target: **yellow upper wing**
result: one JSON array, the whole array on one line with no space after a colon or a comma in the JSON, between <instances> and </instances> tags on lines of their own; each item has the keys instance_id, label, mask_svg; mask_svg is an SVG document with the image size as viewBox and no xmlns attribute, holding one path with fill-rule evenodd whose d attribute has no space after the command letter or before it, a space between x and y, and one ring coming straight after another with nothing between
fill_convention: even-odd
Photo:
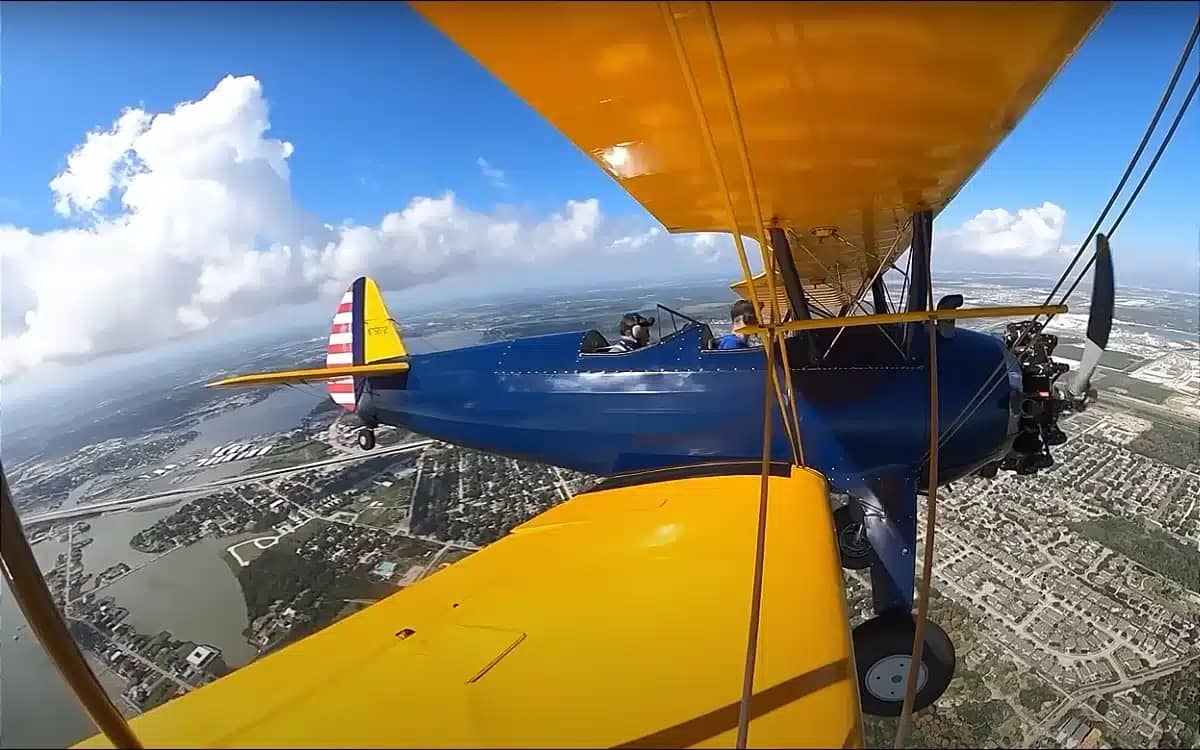
<instances>
[{"instance_id":1,"label":"yellow upper wing","mask_svg":"<svg viewBox=\"0 0 1200 750\"><path fill-rule=\"evenodd\" d=\"M494 544L433 576L271 656L131 721L147 747L268 746L733 746L747 637L759 478L750 475L676 480L584 494L541 515ZM824 479L809 470L792 469L792 477L772 477L761 627L749 739L752 745L842 747L861 743L858 699L841 577ZM85 747L107 746L99 735L81 744Z\"/></svg>"},{"instance_id":2,"label":"yellow upper wing","mask_svg":"<svg viewBox=\"0 0 1200 750\"><path fill-rule=\"evenodd\" d=\"M743 126L763 214L754 218L702 3L671 2L673 14L730 189L741 233L754 237L758 218L792 228L811 253L793 247L802 280L855 291L892 252L902 252L910 242L904 219L920 207L940 211L1021 117L1107 8L1107 2L716 2L712 6ZM670 231L729 231L728 214L664 14L656 2L413 3L414 7L597 162ZM833 226L851 245L832 239L816 240L810 229Z\"/></svg>"}]
</instances>

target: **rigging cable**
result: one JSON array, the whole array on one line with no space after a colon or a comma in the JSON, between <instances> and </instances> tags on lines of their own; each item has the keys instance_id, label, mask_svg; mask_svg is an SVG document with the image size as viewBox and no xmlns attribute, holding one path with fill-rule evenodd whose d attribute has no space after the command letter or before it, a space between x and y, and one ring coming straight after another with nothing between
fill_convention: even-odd
<instances>
[{"instance_id":1,"label":"rigging cable","mask_svg":"<svg viewBox=\"0 0 1200 750\"><path fill-rule=\"evenodd\" d=\"M930 446L927 454L929 479L922 575L919 588L912 654L906 678L905 694L894 743L895 748L904 748L911 730L912 712L923 649L923 641L928 612L928 598L932 575L936 511L937 465L941 445L952 433L939 440L937 423L938 415L935 325L930 321L927 325L929 339L930 395ZM1186 63L1200 31L1199 17L1176 69L1144 136L1119 183L1089 234L1043 304L1048 304L1067 278L1118 197L1156 126ZM1172 123L1134 190L1128 198L1106 235L1111 237L1136 200L1172 139L1200 84L1200 73L1191 86ZM1094 264L1097 256L1093 253L1070 287L1062 296L1059 304L1064 304ZM930 295L928 303L932 310L932 281L929 277L927 286ZM979 400L966 416L973 414L984 401ZM985 380L978 397L995 375ZM1047 322L1054 317L1050 313Z\"/></svg>"},{"instance_id":2,"label":"rigging cable","mask_svg":"<svg viewBox=\"0 0 1200 750\"><path fill-rule=\"evenodd\" d=\"M143 746L90 667L73 637L42 575L17 513L3 469L0 464L0 567L21 610L45 652L85 710L89 718L114 747L138 749ZM68 596L66 591L64 606Z\"/></svg>"},{"instance_id":3,"label":"rigging cable","mask_svg":"<svg viewBox=\"0 0 1200 750\"><path fill-rule=\"evenodd\" d=\"M913 707L917 690L919 670L923 655L924 635L928 617L929 594L934 560L934 539L936 523L937 481L939 452L938 448L939 416L937 359L937 325L932 319L924 323L927 329L930 409L929 415L930 425L929 434L930 450L928 473L927 503L922 575L917 593L917 612L911 658L906 677L905 692L894 744L895 749L904 747L911 729ZM933 309L931 265L926 262L928 299L928 309Z\"/></svg>"},{"instance_id":4,"label":"rigging cable","mask_svg":"<svg viewBox=\"0 0 1200 750\"><path fill-rule=\"evenodd\" d=\"M752 694L762 587L770 474L772 420L771 398L775 389L774 365L775 326L779 317L774 313L778 308L771 265L767 261L766 244L762 236L761 213L757 218L766 279L772 304L772 321L766 328L764 345L766 362L764 392L762 459L757 519L756 541L746 659L739 709L737 736L737 748L744 748L747 742L750 705ZM669 2L660 2L659 7L679 62L711 163L725 201L735 245L743 271L749 297L758 300L757 288L749 267L733 203L710 124L705 116L696 81ZM718 67L725 65L724 56L711 8L707 3L705 20L717 54ZM721 67L726 86L726 93L736 131L741 132L727 68ZM804 461L794 442L791 447L794 460ZM744 160L745 142L743 137L742 144ZM752 186L752 174L747 181Z\"/></svg>"},{"instance_id":5,"label":"rigging cable","mask_svg":"<svg viewBox=\"0 0 1200 750\"><path fill-rule=\"evenodd\" d=\"M1159 122L1190 56L1191 52L1200 33L1200 16L1197 21L1169 82L1137 148L1131 157L1121 178L1108 201L1070 263L1042 304L1047 306L1069 275L1093 238L1126 184ZM1191 98L1190 92L1176 119L1142 181L1129 200L1116 223L1118 224L1141 188L1165 146L1170 139ZM1032 319L1036 322L1038 315ZM1069 291L1063 299L1070 295Z\"/></svg>"},{"instance_id":6,"label":"rigging cable","mask_svg":"<svg viewBox=\"0 0 1200 750\"><path fill-rule=\"evenodd\" d=\"M1198 75L1188 92L1182 106L1150 164L1123 209L1104 236L1111 237L1116 230L1138 196L1174 134L1194 96L1200 83L1200 75ZM1097 256L1093 254L1070 287L1063 295L1063 303L1070 296L1094 264ZM1050 315L1048 319L1054 316Z\"/></svg>"},{"instance_id":7,"label":"rigging cable","mask_svg":"<svg viewBox=\"0 0 1200 750\"><path fill-rule=\"evenodd\" d=\"M763 447L753 574L745 661L737 727L736 748L745 748L747 744L757 651L764 569L770 472L772 412L770 396L775 380L774 348L776 344L776 327L780 321L778 300L768 244L747 144L726 57L711 2L704 2L701 13L714 53L716 65L723 87L731 124L739 147L739 154L770 297L771 321L764 329L765 336L766 381L764 391ZM792 429L787 429L794 459L798 465L805 465L790 368L785 343L781 348L787 394L790 398L795 438L793 442ZM726 192L726 200L736 241L740 231L731 196ZM698 115L703 119L703 111L694 79L690 79L689 84ZM720 172L719 161L711 130L707 128L710 141L710 152ZM683 52L672 14L670 19L678 51ZM780 417L787 428L787 405L780 403Z\"/></svg>"},{"instance_id":8,"label":"rigging cable","mask_svg":"<svg viewBox=\"0 0 1200 750\"><path fill-rule=\"evenodd\" d=\"M1078 259L1084 252L1115 202L1142 153L1159 120L1165 106L1169 101L1179 77L1186 64L1200 31L1199 17L1156 111L1147 127L1141 143L1128 164L1124 174L1085 240L1080 245L1072 262L1063 273L1043 304L1049 304L1053 296L1062 286ZM1164 138L1134 191L1127 200L1107 236L1111 237L1113 232L1130 209L1165 151L1190 104L1200 81L1199 76L1191 87ZM945 444L985 402L986 396L997 384L997 378L1003 379L1005 366L1002 362L984 381L960 413L951 423L939 441L939 446ZM1095 261L1094 253L1071 287L1062 297L1061 303L1065 303ZM1031 325L1013 342L1012 350L1022 345L1033 329ZM1035 314L1033 323L1039 318Z\"/></svg>"},{"instance_id":9,"label":"rigging cable","mask_svg":"<svg viewBox=\"0 0 1200 750\"><path fill-rule=\"evenodd\" d=\"M779 325L781 318L771 247L768 241L760 202L747 142L725 53L711 2L705 1L702 14L713 49L718 72L724 89L726 105L738 148L738 154L754 224L755 232L770 296L770 328ZM802 467L805 462L795 401L794 389L787 349L781 342L780 351L785 378L786 392L792 407L789 412L787 405L780 401L781 420L786 423L790 415L793 426L786 428L794 464ZM740 233L731 197L728 199L734 233ZM767 346L774 338L774 333L769 331Z\"/></svg>"}]
</instances>

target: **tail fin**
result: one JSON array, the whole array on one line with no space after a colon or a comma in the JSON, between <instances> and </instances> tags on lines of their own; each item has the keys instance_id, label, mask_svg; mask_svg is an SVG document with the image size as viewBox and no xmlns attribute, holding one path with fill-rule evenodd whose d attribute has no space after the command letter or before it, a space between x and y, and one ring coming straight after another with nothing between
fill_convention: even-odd
<instances>
[{"instance_id":1,"label":"tail fin","mask_svg":"<svg viewBox=\"0 0 1200 750\"><path fill-rule=\"evenodd\" d=\"M390 317L375 281L368 277L358 277L349 287L343 296L334 314L329 338L326 361L327 367L368 364L406 355L407 351L400 336L398 328ZM327 386L331 399L347 410L354 411L356 404L356 379L352 375L328 381Z\"/></svg>"},{"instance_id":2,"label":"tail fin","mask_svg":"<svg viewBox=\"0 0 1200 750\"><path fill-rule=\"evenodd\" d=\"M333 401L351 412L356 409L358 379L362 377L396 375L406 372L409 366L406 361L393 361L408 354L398 328L390 317L376 283L368 277L360 277L353 282L343 296L334 314L327 347L326 366L322 368L282 371L233 376L208 384L211 387L258 386L324 381Z\"/></svg>"}]
</instances>

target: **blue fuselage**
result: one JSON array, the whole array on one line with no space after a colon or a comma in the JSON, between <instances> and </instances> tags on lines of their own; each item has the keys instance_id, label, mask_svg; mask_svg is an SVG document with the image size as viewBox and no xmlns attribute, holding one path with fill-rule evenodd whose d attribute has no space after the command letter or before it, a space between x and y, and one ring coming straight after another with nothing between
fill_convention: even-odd
<instances>
[{"instance_id":1,"label":"blue fuselage","mask_svg":"<svg viewBox=\"0 0 1200 750\"><path fill-rule=\"evenodd\" d=\"M625 354L580 354L584 332L546 335L410 357L411 371L401 378L371 378L359 403L362 416L464 446L606 476L632 471L724 460L762 458L765 354L761 348L724 351L702 349L702 330L694 325L649 347ZM823 472L835 487L850 486L879 467L904 467L915 476L923 474L929 442L929 393L925 331L914 325L912 355L906 357L875 328L847 328L827 357L830 336L807 334L787 340L806 464ZM1019 371L997 337L961 329L937 340L941 432L944 436L986 382L982 402L943 445L939 462L939 482L952 480L1005 453L1015 430L1013 393L1020 390ZM786 462L792 457L778 407L773 403L772 457ZM889 329L893 340L903 339L902 327Z\"/></svg>"}]
</instances>

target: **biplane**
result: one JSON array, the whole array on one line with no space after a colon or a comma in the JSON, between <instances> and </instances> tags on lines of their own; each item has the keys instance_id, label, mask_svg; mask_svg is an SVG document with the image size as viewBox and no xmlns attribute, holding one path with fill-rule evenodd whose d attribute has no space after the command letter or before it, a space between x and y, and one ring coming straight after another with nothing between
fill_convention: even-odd
<instances>
[{"instance_id":1,"label":"biplane","mask_svg":"<svg viewBox=\"0 0 1200 750\"><path fill-rule=\"evenodd\" d=\"M522 524L493 545L303 640L129 722L112 715L86 684L79 692L103 732L81 746L131 745L172 746L861 746L861 712L905 717L937 700L953 676L956 655L948 635L926 617L935 489L970 473L1035 472L1054 463L1049 449L1065 440L1057 419L1088 404L1090 376L1108 339L1114 306L1108 239L1098 235L1087 350L1073 379L1051 357L1055 342L1036 317L1064 312L1065 305L970 308L959 295L933 301L931 277L932 221L1018 121L1102 16L1108 3L415 3L416 10L577 145L671 232L729 232L744 275L731 289L762 312L750 330L762 346L716 351L709 325L663 308L683 324L634 352L614 353L598 330L560 333L424 354L409 353L374 280L352 282L334 313L325 368L230 376L215 387L327 382L331 398L363 421L359 445L371 449L376 425L394 425L459 445L602 475L598 486ZM870 568L875 616L850 631L840 568ZM954 326L958 319L1026 316L1000 337ZM930 501L922 587L916 585L918 495ZM898 302L884 280L890 270L905 276ZM743 237L755 238L762 266L755 274ZM852 496L849 506L833 511L830 489Z\"/></svg>"}]
</instances>

